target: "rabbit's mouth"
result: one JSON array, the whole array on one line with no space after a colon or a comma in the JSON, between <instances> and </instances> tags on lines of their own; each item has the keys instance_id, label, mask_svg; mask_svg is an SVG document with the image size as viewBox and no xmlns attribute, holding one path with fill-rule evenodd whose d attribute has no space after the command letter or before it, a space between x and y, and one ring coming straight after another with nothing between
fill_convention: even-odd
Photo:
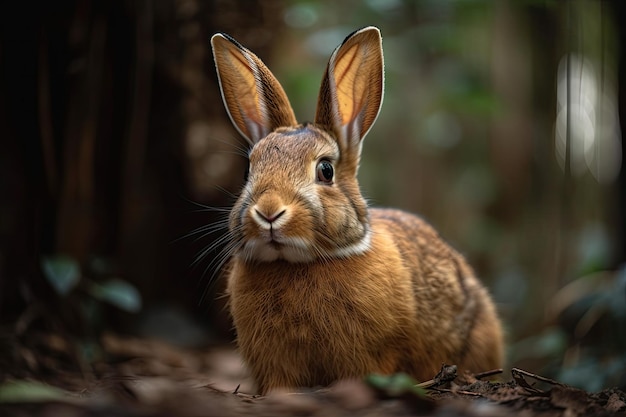
<instances>
[{"instance_id":1,"label":"rabbit's mouth","mask_svg":"<svg viewBox=\"0 0 626 417\"><path fill-rule=\"evenodd\" d=\"M314 250L312 250L311 245L306 239L291 237L279 237L270 235L264 238L259 237L248 240L240 250L246 259L264 262L270 262L279 260L283 260L295 263L310 262L315 260Z\"/></svg>"},{"instance_id":2,"label":"rabbit's mouth","mask_svg":"<svg viewBox=\"0 0 626 417\"><path fill-rule=\"evenodd\" d=\"M267 244L269 245L274 249L280 251L284 246L285 245L273 239Z\"/></svg>"}]
</instances>

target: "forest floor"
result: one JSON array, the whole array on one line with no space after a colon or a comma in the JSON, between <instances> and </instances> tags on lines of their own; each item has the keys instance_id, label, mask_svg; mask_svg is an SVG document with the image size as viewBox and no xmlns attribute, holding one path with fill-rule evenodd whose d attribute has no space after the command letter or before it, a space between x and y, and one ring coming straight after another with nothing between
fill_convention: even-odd
<instances>
[{"instance_id":1,"label":"forest floor","mask_svg":"<svg viewBox=\"0 0 626 417\"><path fill-rule=\"evenodd\" d=\"M203 350L184 349L159 341L105 335L102 343L108 362L84 365L82 371L68 371L66 366L72 354L71 344L59 336L48 334L31 336L29 346L19 344L13 345L13 359L2 363L0 377L0 416L142 416L190 416L224 417L237 416L479 416L626 416L626 393L615 389L589 393L514 367L507 375L497 370L480 375L466 375L449 382L454 376L454 367L442 368L442 372L420 388L401 377L373 377L363 381L342 381L330 387L311 390L276 393L266 396L255 396L252 382L246 375L239 358L232 347L219 347Z\"/></svg>"}]
</instances>

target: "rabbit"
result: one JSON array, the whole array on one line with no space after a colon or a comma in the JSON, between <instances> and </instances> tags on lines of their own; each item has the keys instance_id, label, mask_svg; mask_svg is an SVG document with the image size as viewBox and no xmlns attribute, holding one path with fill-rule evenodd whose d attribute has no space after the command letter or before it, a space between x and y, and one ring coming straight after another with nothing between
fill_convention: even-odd
<instances>
[{"instance_id":1,"label":"rabbit","mask_svg":"<svg viewBox=\"0 0 626 417\"><path fill-rule=\"evenodd\" d=\"M211 41L222 99L233 125L251 146L247 181L229 214L229 254L226 290L240 352L255 381L260 394L303 387L327 386L340 379L404 372L419 380L431 379L444 364L456 364L460 370L479 372L503 366L503 334L494 303L462 255L448 245L430 225L419 217L396 209L369 208L360 191L357 176L363 140L377 118L383 99L384 69L380 30L370 25L351 34L333 51L322 79L314 123L298 123L282 86L259 58L227 34L216 33Z\"/></svg>"}]
</instances>

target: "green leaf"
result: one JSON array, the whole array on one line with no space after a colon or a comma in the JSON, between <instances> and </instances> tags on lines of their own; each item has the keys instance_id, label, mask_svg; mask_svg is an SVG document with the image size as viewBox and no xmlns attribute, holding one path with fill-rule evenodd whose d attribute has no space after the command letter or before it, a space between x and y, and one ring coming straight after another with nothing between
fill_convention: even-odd
<instances>
[{"instance_id":1,"label":"green leaf","mask_svg":"<svg viewBox=\"0 0 626 417\"><path fill-rule=\"evenodd\" d=\"M141 309L142 301L141 296L137 289L127 282L120 279L112 279L101 284L92 284L89 289L89 291L95 298L108 303L128 312L136 312Z\"/></svg>"},{"instance_id":2,"label":"green leaf","mask_svg":"<svg viewBox=\"0 0 626 417\"><path fill-rule=\"evenodd\" d=\"M41 262L43 271L45 276L57 293L63 296L67 295L79 283L81 275L80 267L77 261L72 258L61 255L58 256L44 257Z\"/></svg>"},{"instance_id":3,"label":"green leaf","mask_svg":"<svg viewBox=\"0 0 626 417\"><path fill-rule=\"evenodd\" d=\"M410 376L404 373L398 373L396 374L390 375L370 374L366 379L367 383L375 388L385 392L388 395L392 397L397 397L408 393L422 397L426 396L426 391L422 388L417 386L417 382Z\"/></svg>"},{"instance_id":4,"label":"green leaf","mask_svg":"<svg viewBox=\"0 0 626 417\"><path fill-rule=\"evenodd\" d=\"M0 403L23 403L38 402L58 400L62 400L67 398L67 393L59 388L32 381L11 381L0 385Z\"/></svg>"}]
</instances>

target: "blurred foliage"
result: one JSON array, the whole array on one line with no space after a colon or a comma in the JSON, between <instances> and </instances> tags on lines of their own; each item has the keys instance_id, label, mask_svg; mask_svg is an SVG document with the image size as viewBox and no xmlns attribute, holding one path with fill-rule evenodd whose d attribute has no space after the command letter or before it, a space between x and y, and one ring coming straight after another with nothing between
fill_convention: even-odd
<instances>
[{"instance_id":1,"label":"blurred foliage","mask_svg":"<svg viewBox=\"0 0 626 417\"><path fill-rule=\"evenodd\" d=\"M58 388L45 384L33 381L13 381L0 384L0 403L27 403L51 401L61 401L68 397L68 393Z\"/></svg>"},{"instance_id":2,"label":"blurred foliage","mask_svg":"<svg viewBox=\"0 0 626 417\"><path fill-rule=\"evenodd\" d=\"M626 332L622 331L626 328L626 266L622 266L617 272L597 272L577 279L561 289L553 299L553 312L558 318L558 322L568 335L568 343L564 353L564 358L558 374L561 379L574 385L584 387L594 392L608 386L626 386Z\"/></svg>"},{"instance_id":3,"label":"blurred foliage","mask_svg":"<svg viewBox=\"0 0 626 417\"><path fill-rule=\"evenodd\" d=\"M80 282L80 268L77 262L69 257L60 256L53 258L44 258L42 262L42 267L45 275L49 282L57 292L60 295L65 296Z\"/></svg>"},{"instance_id":4,"label":"blurred foliage","mask_svg":"<svg viewBox=\"0 0 626 417\"><path fill-rule=\"evenodd\" d=\"M58 255L43 258L41 264L44 277L60 298L57 307L57 315L62 319L68 316L76 316L74 328L66 323L65 330L74 335L77 354L81 363L91 363L97 359L102 359L102 353L99 344L100 337L110 325L110 319L106 305L112 306L127 313L137 313L141 310L142 302L141 294L133 285L119 278L109 275L112 268L107 261L101 258L94 259L86 270L82 270L78 261L68 256ZM27 328L20 330L25 333ZM27 327L33 323L26 323Z\"/></svg>"},{"instance_id":5,"label":"blurred foliage","mask_svg":"<svg viewBox=\"0 0 626 417\"><path fill-rule=\"evenodd\" d=\"M98 301L107 303L128 312L135 313L141 309L141 296L137 289L129 283L118 278L109 278L102 282L91 281L82 274L78 262L70 257L59 255L61 256L47 257L42 260L42 267L44 274L48 281L61 297L67 297L77 288L82 289L84 295ZM95 262L102 263L102 259Z\"/></svg>"},{"instance_id":6,"label":"blurred foliage","mask_svg":"<svg viewBox=\"0 0 626 417\"><path fill-rule=\"evenodd\" d=\"M582 276L562 288L554 295L548 308L548 317L555 323L550 327L546 327L542 332L517 341L511 347L511 361L543 360L548 370L560 381L592 391L597 391L610 386L626 386L626 376L624 372L626 364L626 333L622 331L626 326L626 266L615 272L601 271Z\"/></svg>"},{"instance_id":7,"label":"blurred foliage","mask_svg":"<svg viewBox=\"0 0 626 417\"><path fill-rule=\"evenodd\" d=\"M400 373L391 375L371 374L366 378L366 382L371 386L381 392L384 392L387 397L395 398L407 395L417 396L422 398L426 398L426 390L418 385L416 380L404 373Z\"/></svg>"}]
</instances>

